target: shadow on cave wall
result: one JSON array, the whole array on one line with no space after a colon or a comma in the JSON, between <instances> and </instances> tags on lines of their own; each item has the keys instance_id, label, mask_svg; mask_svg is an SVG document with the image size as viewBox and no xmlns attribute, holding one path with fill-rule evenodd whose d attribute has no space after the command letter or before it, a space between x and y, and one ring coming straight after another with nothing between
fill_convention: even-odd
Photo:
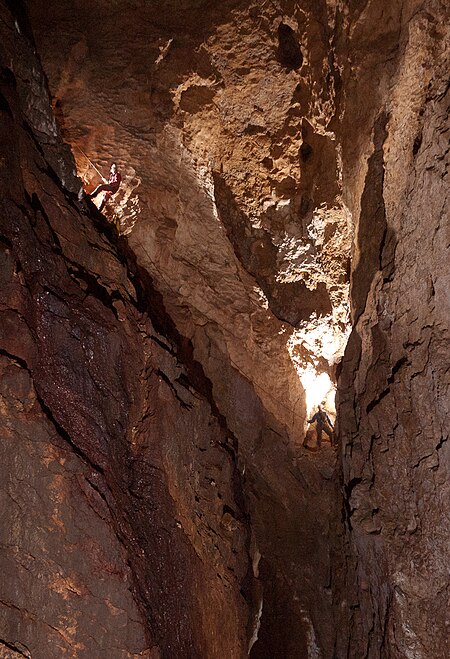
<instances>
[{"instance_id":1,"label":"shadow on cave wall","mask_svg":"<svg viewBox=\"0 0 450 659\"><path fill-rule=\"evenodd\" d=\"M289 71L299 69L302 65L303 61L303 57L298 39L293 29L288 25L282 22L278 28L278 44L277 57L280 63Z\"/></svg>"},{"instance_id":2,"label":"shadow on cave wall","mask_svg":"<svg viewBox=\"0 0 450 659\"><path fill-rule=\"evenodd\" d=\"M386 215L383 193L385 165L383 148L387 135L387 126L389 115L383 112L378 117L374 125L373 146L374 150L368 161L368 168L365 181L365 185L361 200L361 208L357 242L359 254L359 260L352 277L351 294L353 306L354 325L364 309L371 284L376 272L382 270L385 281L389 280L392 274L396 242L395 232L387 226Z\"/></svg>"},{"instance_id":3,"label":"shadow on cave wall","mask_svg":"<svg viewBox=\"0 0 450 659\"><path fill-rule=\"evenodd\" d=\"M215 201L220 219L224 226L237 258L246 271L254 277L268 299L269 306L274 315L280 320L295 326L300 322L309 319L313 313L324 315L331 313L332 307L326 284L322 282L313 290L308 289L303 281L288 283L277 282L276 277L278 268L277 263L278 250L271 240L270 235L263 229L256 229L252 227L247 216L240 210L231 190L219 173L213 171Z\"/></svg>"}]
</instances>

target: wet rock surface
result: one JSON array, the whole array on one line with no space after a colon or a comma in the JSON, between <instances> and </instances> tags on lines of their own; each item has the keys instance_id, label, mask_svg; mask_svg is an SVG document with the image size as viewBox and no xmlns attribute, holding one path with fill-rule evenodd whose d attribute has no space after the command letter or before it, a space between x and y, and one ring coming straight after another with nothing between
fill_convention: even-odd
<instances>
[{"instance_id":1,"label":"wet rock surface","mask_svg":"<svg viewBox=\"0 0 450 659\"><path fill-rule=\"evenodd\" d=\"M168 316L162 296L129 247L90 203L77 200L77 184L66 186L62 167L73 168L72 160L48 117L48 95L42 73L37 73L42 87L42 121L32 122L27 113L30 86L21 72L31 66L40 71L34 50L14 14L2 6L1 144L5 159L1 180L2 294L1 321L3 501L2 572L8 575L1 589L1 639L6 652L33 656L128 657L241 657L253 646L260 657L277 651L306 651L311 630L320 627L325 602L330 617L327 501L335 489L329 474L323 479L310 455L302 454L301 467L286 430L262 405L251 382L230 367L220 382L212 382L195 358L193 345ZM318 643L331 652L334 628L328 621ZM304 557L309 553L323 555L314 572ZM53 159L42 145L55 130ZM215 399L225 400L234 413L225 418ZM259 628L267 640L258 642ZM282 639L289 629L289 646ZM292 591L282 597L287 583ZM62 160L59 171L52 166Z\"/></svg>"},{"instance_id":2,"label":"wet rock surface","mask_svg":"<svg viewBox=\"0 0 450 659\"><path fill-rule=\"evenodd\" d=\"M57 2L51 12L39 1L1 4L0 326L2 495L1 570L8 576L0 588L0 656L334 658L447 657L448 413L448 109L446 7L438 1L272 3L223 2ZM326 440L318 452L312 427L303 443L312 406L323 398L338 375L338 454ZM100 181L92 163L105 173L112 158L118 163L125 182L103 217L77 195L82 181L88 191ZM353 328L342 365L338 362L348 335L347 296L350 282ZM49 79L50 95L38 56Z\"/></svg>"},{"instance_id":3,"label":"wet rock surface","mask_svg":"<svg viewBox=\"0 0 450 659\"><path fill-rule=\"evenodd\" d=\"M4 648L32 657L100 657L241 656L246 645L249 590L247 586L249 530L234 450L225 423L208 397L208 381L190 360L166 315L158 294L139 276L125 245L117 245L118 237L92 205L81 203L66 189L51 166L22 110L21 83L13 74L15 60L28 54L29 45L19 37L11 50L2 53L2 119L0 141L9 161L1 176L1 276L2 534L1 637ZM10 15L1 9L8 28L15 29ZM225 509L232 521L224 528ZM154 328L165 326L165 335Z\"/></svg>"},{"instance_id":4,"label":"wet rock surface","mask_svg":"<svg viewBox=\"0 0 450 659\"><path fill-rule=\"evenodd\" d=\"M110 210L126 233L139 262L157 281L166 307L181 333L192 340L196 355L217 390L224 414L233 415L234 400L227 406L220 390L223 370L230 366L250 381L265 408L286 427L297 443L303 440L305 415L303 387L286 345L296 328L304 330L314 316L334 330L337 356L347 328L348 265L351 243L351 224L339 183L339 148L330 123L335 115L334 87L335 67L328 50L335 20L326 3L307 2L301 8L288 5L284 23L274 3L223 2L220 9L215 2L157 3L118 3L114 13L104 1L76 5L63 1L50 17L39 2L29 2L30 14L64 138L73 146L79 172L89 190L99 177L86 157L104 169L111 157L118 163L126 182ZM316 352L302 342L305 360L316 360ZM124 33L134 34L132 41L123 39ZM273 376L267 387L267 371Z\"/></svg>"}]
</instances>

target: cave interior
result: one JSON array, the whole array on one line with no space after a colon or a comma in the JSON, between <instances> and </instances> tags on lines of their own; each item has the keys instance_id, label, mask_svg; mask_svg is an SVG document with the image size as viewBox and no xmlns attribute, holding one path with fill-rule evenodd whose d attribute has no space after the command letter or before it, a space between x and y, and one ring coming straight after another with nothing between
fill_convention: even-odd
<instances>
[{"instance_id":1,"label":"cave interior","mask_svg":"<svg viewBox=\"0 0 450 659\"><path fill-rule=\"evenodd\" d=\"M449 580L450 234L448 195L450 9L442 0L223 0L60 0L51 7L41 0L0 0L0 393L1 509L0 657L114 659L443 659L449 655ZM89 195L108 179L112 162L122 178L106 197Z\"/></svg>"}]
</instances>

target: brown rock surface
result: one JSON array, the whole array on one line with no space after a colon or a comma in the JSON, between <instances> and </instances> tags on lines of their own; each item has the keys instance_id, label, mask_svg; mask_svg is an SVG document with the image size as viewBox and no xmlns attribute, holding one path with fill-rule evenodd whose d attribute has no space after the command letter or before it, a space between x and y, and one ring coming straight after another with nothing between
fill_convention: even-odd
<instances>
[{"instance_id":1,"label":"brown rock surface","mask_svg":"<svg viewBox=\"0 0 450 659\"><path fill-rule=\"evenodd\" d=\"M314 314L332 330L332 358L340 352L347 325L346 298L351 231L349 215L342 202L339 180L339 156L334 133L328 127L334 115L333 80L336 73L328 52L334 20L325 3L307 2L303 8L289 7L284 24L274 3L225 2L141 3L118 2L113 13L109 3L96 0L87 4L62 2L50 17L40 2L30 2L31 17L65 138L72 144L79 172L88 184L98 176L84 155L105 167L111 157L117 160L126 180L113 211L126 231L138 261L157 281L166 307L182 333L193 341L195 354L213 383L223 411L232 418L235 405L234 384L223 395L222 369L238 370L252 385L267 410L284 424L297 442L303 439L305 415L302 386L287 347L291 337L303 347L302 365L314 360L317 370L329 372L328 364L292 330L306 330ZM290 66L283 48L296 46L303 55ZM239 420L233 419L233 431L239 431ZM267 370L273 377L268 387ZM132 42L123 35L133 34Z\"/></svg>"},{"instance_id":2,"label":"brown rock surface","mask_svg":"<svg viewBox=\"0 0 450 659\"><path fill-rule=\"evenodd\" d=\"M450 528L448 518L450 447L448 440L449 398L449 210L448 178L449 150L449 9L438 2L403 3L402 14L393 15L389 33L383 25L366 37L366 50L357 63L361 83L377 81L378 92L370 105L353 100L354 110L373 117L373 129L359 133L359 143L350 140L344 148L344 169L358 185L349 187L357 228L352 289L354 327L344 358L339 387L339 419L349 547L357 591L340 594L354 603L349 627L350 657L437 658L449 656L449 548ZM368 137L371 143L366 170L358 177L351 163ZM372 66L381 42L387 47L385 68Z\"/></svg>"},{"instance_id":3,"label":"brown rock surface","mask_svg":"<svg viewBox=\"0 0 450 659\"><path fill-rule=\"evenodd\" d=\"M255 645L254 653L306 652L311 642L331 654L334 640L329 583L328 527L334 485L331 479L334 457L330 450L317 470L315 457L299 448L305 434L306 398L298 375L304 367L310 383L318 370L326 375L315 402L326 393L333 371L319 345L313 347L304 339L310 322L316 330L334 313L327 356L333 357L346 327L347 260L350 243L349 217L341 205L336 177L337 158L332 134L303 117L309 106L300 111L298 93L298 50L291 67L287 60L292 27L279 29L278 12L266 6L260 25L258 8L237 2L215 10L209 2L198 11L192 4L182 18L169 3L156 13L150 4L122 5L123 24L104 2L88 6L60 4L55 13L42 19L42 5L30 3L32 21L46 70L51 80L54 105L66 138L73 144L79 172L88 179L94 174L84 154L105 165L110 156L117 160L126 180L116 211L138 261L158 283L165 305L181 334L192 341L194 353L211 382L213 398L235 438L239 468L245 476L244 493L252 523L252 556L262 555L260 571L264 587L261 629L264 641ZM257 90L267 126L260 136L247 116ZM254 82L237 94L249 58L255 59ZM247 180L242 162L247 151L248 163L259 161L254 180ZM141 33L133 45L123 39L124 30L137 30ZM321 255L324 244L334 256L323 271ZM253 605L255 617L261 605L258 585ZM279 164L267 168L267 151ZM220 106L214 110L217 91L222 87ZM307 163L299 183L300 161ZM326 32L318 46L325 53ZM306 69L303 76L322 75ZM317 28L318 17L309 18ZM288 583L289 595L281 597ZM256 638L252 621L250 636Z\"/></svg>"},{"instance_id":4,"label":"brown rock surface","mask_svg":"<svg viewBox=\"0 0 450 659\"><path fill-rule=\"evenodd\" d=\"M448 594L448 243L448 10L440 0L256 2L62 0L50 8L39 0L28 1L28 18L22 2L1 3L1 315L0 330L3 480L3 528L1 566L10 577L0 589L0 651L9 656L306 658L446 658ZM307 448L302 445L312 407L327 396L331 409L336 371L348 334L347 299L350 273L352 333L339 372L339 458L327 442L318 453L311 428ZM105 172L114 158L125 182L105 213L126 234L120 238L88 202L78 202L74 161L59 132L72 147L78 173L89 190L100 181L90 161ZM54 119L44 77L34 49L31 30L50 85Z\"/></svg>"},{"instance_id":5,"label":"brown rock surface","mask_svg":"<svg viewBox=\"0 0 450 659\"><path fill-rule=\"evenodd\" d=\"M25 116L27 81L14 74L22 60L34 57L25 38L1 41L1 146L9 160L1 175L1 369L2 535L0 603L0 641L8 651L34 657L98 657L241 656L246 645L248 606L251 590L247 576L249 531L231 435L209 396L209 383L184 348L149 280L140 278L124 244L117 249L117 237L100 215L66 190L45 156L36 129ZM15 30L9 12L2 8L2 31ZM155 328L165 326L165 336Z\"/></svg>"}]
</instances>

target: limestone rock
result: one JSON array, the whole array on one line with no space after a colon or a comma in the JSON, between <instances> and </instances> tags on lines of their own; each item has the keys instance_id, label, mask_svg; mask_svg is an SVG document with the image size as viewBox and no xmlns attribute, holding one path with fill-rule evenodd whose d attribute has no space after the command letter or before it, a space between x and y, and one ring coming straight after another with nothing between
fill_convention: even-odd
<instances>
[{"instance_id":1,"label":"limestone rock","mask_svg":"<svg viewBox=\"0 0 450 659\"><path fill-rule=\"evenodd\" d=\"M0 344L2 441L2 572L8 576L0 587L0 656L109 657L393 658L438 659L448 656L448 425L449 279L448 256L448 8L439 0L255 2L198 0L57 2L50 8L40 1L8 2L0 4L0 166ZM90 191L114 159L125 181L103 216L77 196L81 184ZM318 452L307 418L322 399L337 420L339 452L326 442Z\"/></svg>"}]
</instances>

